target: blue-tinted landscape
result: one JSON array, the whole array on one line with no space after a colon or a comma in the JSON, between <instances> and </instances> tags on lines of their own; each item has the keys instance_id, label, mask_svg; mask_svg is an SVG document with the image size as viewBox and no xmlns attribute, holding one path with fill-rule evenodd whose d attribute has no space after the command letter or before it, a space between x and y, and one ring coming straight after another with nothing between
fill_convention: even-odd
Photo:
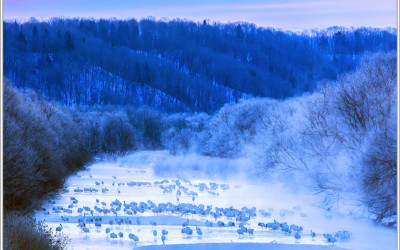
<instances>
[{"instance_id":1,"label":"blue-tinted landscape","mask_svg":"<svg viewBox=\"0 0 400 250\"><path fill-rule=\"evenodd\" d=\"M396 28L338 27L292 30L263 26L248 22L192 21L188 19L130 18L31 18L23 21L8 19L3 22L4 52L3 56L4 130L3 145L4 249L24 249L31 245L34 249L156 249L160 248L183 249L396 249L397 221L397 121L397 32Z\"/></svg>"}]
</instances>

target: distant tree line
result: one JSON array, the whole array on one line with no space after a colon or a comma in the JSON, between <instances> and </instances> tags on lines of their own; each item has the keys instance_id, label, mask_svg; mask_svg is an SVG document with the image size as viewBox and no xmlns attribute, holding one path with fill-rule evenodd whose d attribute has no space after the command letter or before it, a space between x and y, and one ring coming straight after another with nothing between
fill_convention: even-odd
<instances>
[{"instance_id":1,"label":"distant tree line","mask_svg":"<svg viewBox=\"0 0 400 250\"><path fill-rule=\"evenodd\" d=\"M237 101L245 96L284 98L315 90L315 83L322 79L334 79L338 75L355 69L359 59L365 52L390 51L396 48L396 33L385 30L368 28L348 29L335 27L323 30L300 34L259 27L246 23L234 23L224 24L207 22L197 23L177 19L170 21L158 21L149 18L138 21L133 19L126 20L104 19L53 19L47 22L30 21L24 23L4 22L4 73L17 87L33 89L67 105L146 105L167 111L200 111L213 112L226 103Z\"/></svg>"}]
</instances>

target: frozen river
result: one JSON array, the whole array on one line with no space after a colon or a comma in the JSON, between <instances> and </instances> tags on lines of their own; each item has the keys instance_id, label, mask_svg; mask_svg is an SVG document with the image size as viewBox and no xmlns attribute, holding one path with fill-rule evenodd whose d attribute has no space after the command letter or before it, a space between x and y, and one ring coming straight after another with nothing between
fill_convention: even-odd
<instances>
[{"instance_id":1,"label":"frozen river","mask_svg":"<svg viewBox=\"0 0 400 250\"><path fill-rule=\"evenodd\" d=\"M335 246L352 249L396 249L396 230L375 226L365 218L354 218L342 213L327 212L316 205L313 196L290 190L278 182L253 181L249 180L244 166L248 166L250 171L251 162L244 159L228 160L193 155L183 156L174 156L165 151L142 151L114 160L103 160L93 164L86 170L68 179L67 190L54 200L46 202L42 207L47 211L39 211L36 217L54 229L62 224L62 233L67 234L71 241L69 249L131 249L136 247L162 245L162 229L168 231L164 245L208 243L228 243L237 247L239 243L247 243L239 246L249 248L249 243L271 243L282 244L291 249L307 249L297 247L309 245L332 248L332 244L322 234L332 234L344 230L350 232L350 238L346 240L338 238ZM300 239L295 239L293 230L291 234L281 231L259 226L259 223L273 223L275 219L279 223L287 222L289 226L293 224L303 228L299 231ZM123 238L111 239L105 228L110 228L110 233L123 233ZM241 222L246 229L254 229L253 233L245 232L239 236L238 230ZM183 223L187 223L193 231L191 235L182 233ZM78 224L78 220L82 220L89 232L85 233ZM214 168L219 173L225 168L233 169L225 174L213 174ZM129 238L129 234L135 234L140 240L135 242ZM213 227L206 226L205 221L213 221ZM202 235L197 234L196 225L201 230ZM315 239L311 237L311 230L316 233ZM238 220L238 213L243 215L243 220ZM223 222L225 226L218 226L218 221ZM228 222L233 222L236 226L228 226ZM139 219L142 225L136 225ZM153 235L155 229L158 236ZM84 206L90 210L85 211Z\"/></svg>"}]
</instances>

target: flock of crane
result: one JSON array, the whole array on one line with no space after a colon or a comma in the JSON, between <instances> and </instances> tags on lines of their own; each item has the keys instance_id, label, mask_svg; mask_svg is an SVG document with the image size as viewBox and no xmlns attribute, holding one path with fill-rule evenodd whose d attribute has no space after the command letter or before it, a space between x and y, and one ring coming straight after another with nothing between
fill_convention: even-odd
<instances>
[{"instance_id":1,"label":"flock of crane","mask_svg":"<svg viewBox=\"0 0 400 250\"><path fill-rule=\"evenodd\" d=\"M150 214L157 215L169 215L187 219L182 224L181 234L188 239L193 235L203 236L203 231L200 226L199 220L193 220L194 215L202 220L203 227L209 228L228 228L235 229L238 238L242 238L246 236L253 236L255 230L258 230L275 235L277 233L293 237L296 241L300 241L303 235L307 234L313 239L316 237L324 237L328 243L333 244L339 240L344 241L350 239L350 232L345 230L336 232L335 234L324 234L318 235L311 230L310 233L305 233L302 226L274 220L269 222L258 222L258 228L251 228L249 221L254 219L271 217L271 213L264 210L258 210L258 216L256 207L249 208L245 206L240 209L232 207L213 207L212 205L194 204L194 202L199 193L184 186L185 183L201 192L207 192L214 196L218 196L218 189L225 190L230 190L229 184L205 183L193 184L189 181L185 180L174 180L172 181L165 180L152 183L148 182L139 182L117 183L113 182L112 185L135 187L158 185L161 188L163 193L170 193L175 192L177 202L174 204L170 202L156 204L150 200L138 202L130 202L115 200L108 203L96 199L96 204L92 207L79 205L79 201L74 197L70 197L70 203L67 207L57 206L55 200L49 200L49 203L54 206L50 209L41 208L45 215L54 214L63 214L60 219L65 223L70 222L68 215L77 215L77 228L87 235L90 235L91 231L87 225L93 223L97 231L105 231L105 237L115 240L124 238L123 232L113 232L113 225L124 225L128 226L135 225L139 228L142 224L142 219ZM152 233L155 240L160 238L164 245L167 241L169 232L165 229L159 229L160 227L155 220L149 220L148 223L152 228ZM97 188L77 188L73 190L77 194L83 192L98 192ZM180 203L179 198L183 195L191 196L193 203ZM136 244L141 239L136 234L129 233L128 238ZM63 228L62 223L56 228L56 232L62 233ZM96 186L104 185L103 181L95 181ZM105 193L109 190L104 186L101 191ZM294 210L299 209L294 206Z\"/></svg>"}]
</instances>

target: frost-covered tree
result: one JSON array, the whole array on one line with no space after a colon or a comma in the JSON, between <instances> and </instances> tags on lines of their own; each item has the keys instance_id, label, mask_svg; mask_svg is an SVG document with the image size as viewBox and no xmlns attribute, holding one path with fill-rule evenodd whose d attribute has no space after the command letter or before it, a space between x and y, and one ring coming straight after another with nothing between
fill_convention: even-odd
<instances>
[{"instance_id":1,"label":"frost-covered tree","mask_svg":"<svg viewBox=\"0 0 400 250\"><path fill-rule=\"evenodd\" d=\"M107 117L104 123L103 132L104 136L103 151L110 153L115 153L119 152L124 153L135 148L136 140L134 127L129 122L125 114L118 114L114 115Z\"/></svg>"},{"instance_id":2,"label":"frost-covered tree","mask_svg":"<svg viewBox=\"0 0 400 250\"><path fill-rule=\"evenodd\" d=\"M397 75L396 66L396 57L394 53L378 53L378 54L366 56L363 60L356 72L341 76L337 81L322 83L316 94L309 99L307 106L307 121L304 125L300 137L296 137L299 144L290 151L294 156L296 152L301 152L297 157L303 168L308 168L315 182L316 189L324 192L335 198L342 192L359 192L362 197L360 201L375 215L378 220L396 214L396 120L396 79Z\"/></svg>"},{"instance_id":3,"label":"frost-covered tree","mask_svg":"<svg viewBox=\"0 0 400 250\"><path fill-rule=\"evenodd\" d=\"M32 92L22 94L6 80L4 86L4 136L3 140L4 160L4 206L5 210L14 209L23 209L30 208L49 190L60 188L69 174L81 168L89 159L88 151L84 146L83 136L69 113L56 104L47 102L41 97Z\"/></svg>"}]
</instances>

